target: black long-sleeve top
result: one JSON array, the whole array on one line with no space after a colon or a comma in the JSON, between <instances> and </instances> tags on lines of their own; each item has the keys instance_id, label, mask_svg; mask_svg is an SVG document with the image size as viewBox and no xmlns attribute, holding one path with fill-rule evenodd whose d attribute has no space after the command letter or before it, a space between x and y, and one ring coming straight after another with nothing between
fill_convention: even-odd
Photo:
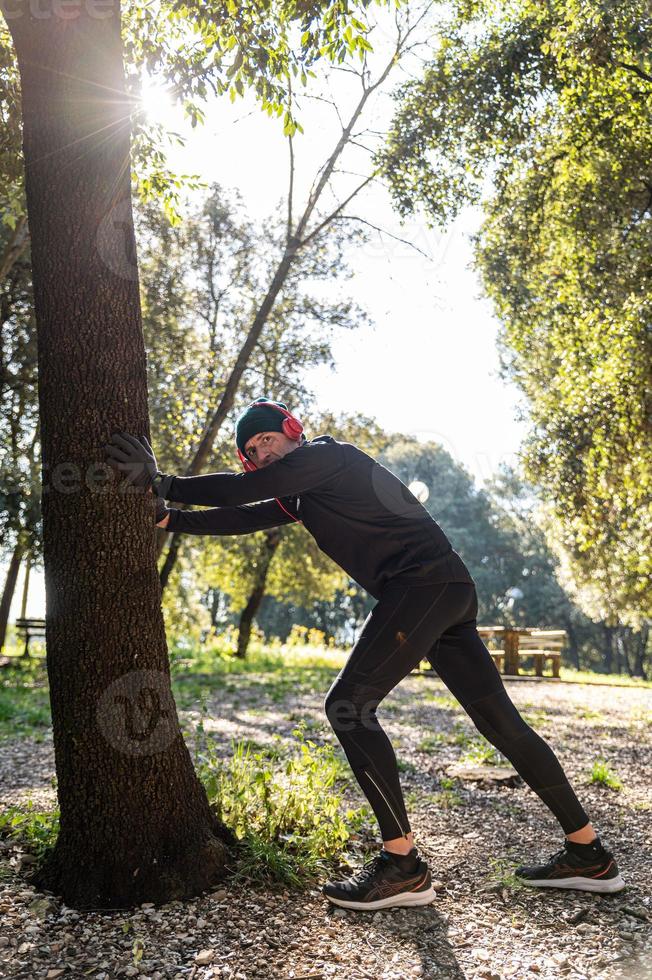
<instances>
[{"instance_id":1,"label":"black long-sleeve top","mask_svg":"<svg viewBox=\"0 0 652 980\"><path fill-rule=\"evenodd\" d=\"M355 446L324 435L306 442L280 459L255 472L206 474L197 476L165 478L166 499L182 503L215 506L202 512L172 509L166 530L198 534L223 535L247 533L294 522L274 497L312 534L319 547L376 599L390 578L407 582L473 582L470 573L438 524L411 492L393 473Z\"/></svg>"}]
</instances>

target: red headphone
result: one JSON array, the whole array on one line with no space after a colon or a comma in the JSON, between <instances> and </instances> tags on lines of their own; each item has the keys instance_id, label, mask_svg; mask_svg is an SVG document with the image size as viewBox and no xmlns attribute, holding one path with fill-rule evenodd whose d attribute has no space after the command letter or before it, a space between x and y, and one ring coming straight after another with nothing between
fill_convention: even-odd
<instances>
[{"instance_id":1,"label":"red headphone","mask_svg":"<svg viewBox=\"0 0 652 980\"><path fill-rule=\"evenodd\" d=\"M304 430L303 425L300 420L291 414L288 410L273 402L266 401L265 399L258 399L252 403L250 407L261 405L274 408L281 413L284 417L282 424L282 431L289 439L296 440L300 438ZM256 465L236 446L239 459L240 459L246 472L252 472L257 470ZM292 515L283 505L278 498L274 498L282 509L294 520L298 523L303 523Z\"/></svg>"}]
</instances>

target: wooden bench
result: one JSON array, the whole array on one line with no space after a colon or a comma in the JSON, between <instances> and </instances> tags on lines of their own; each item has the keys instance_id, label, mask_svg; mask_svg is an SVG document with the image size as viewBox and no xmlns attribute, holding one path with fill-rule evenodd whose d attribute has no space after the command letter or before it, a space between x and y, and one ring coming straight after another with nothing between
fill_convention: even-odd
<instances>
[{"instance_id":1,"label":"wooden bench","mask_svg":"<svg viewBox=\"0 0 652 980\"><path fill-rule=\"evenodd\" d=\"M518 676L521 660L527 657L532 657L534 661L535 676L542 677L545 662L550 660L552 668L552 677L558 679L560 675L561 653L566 639L566 630L545 630L527 627L485 626L478 626L478 633L484 639L502 641L503 650L489 650L498 670L506 676Z\"/></svg>"},{"instance_id":2,"label":"wooden bench","mask_svg":"<svg viewBox=\"0 0 652 980\"><path fill-rule=\"evenodd\" d=\"M15 630L24 637L25 641L23 652L21 656L29 656L29 643L32 638L44 639L46 623L45 619L38 619L20 618L15 621Z\"/></svg>"},{"instance_id":3,"label":"wooden bench","mask_svg":"<svg viewBox=\"0 0 652 980\"><path fill-rule=\"evenodd\" d=\"M543 671L545 661L551 661L552 676L556 678L560 677L561 654L565 643L566 631L562 630L532 630L528 635L524 635L519 638L519 661L526 657L532 657L534 662L535 676L544 676Z\"/></svg>"}]
</instances>

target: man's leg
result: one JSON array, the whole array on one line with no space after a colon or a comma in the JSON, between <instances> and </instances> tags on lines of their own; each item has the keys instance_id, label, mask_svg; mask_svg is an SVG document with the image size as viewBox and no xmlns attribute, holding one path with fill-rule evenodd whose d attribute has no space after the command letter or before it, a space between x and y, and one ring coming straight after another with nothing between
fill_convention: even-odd
<instances>
[{"instance_id":1,"label":"man's leg","mask_svg":"<svg viewBox=\"0 0 652 980\"><path fill-rule=\"evenodd\" d=\"M611 854L603 848L586 813L574 792L553 750L524 720L507 694L501 677L485 645L477 632L477 600L468 618L445 630L436 642L429 656L432 666L472 719L478 729L511 763L524 780L558 819L569 843L545 865L518 869L518 873L523 872L526 883L544 886L575 888L591 891L619 891L624 885Z\"/></svg>"},{"instance_id":2,"label":"man's leg","mask_svg":"<svg viewBox=\"0 0 652 980\"><path fill-rule=\"evenodd\" d=\"M342 746L353 771L378 820L383 841L409 840L410 827L402 795L394 750L376 715L376 709L385 696L429 653L434 638L459 617L469 602L473 586L456 583L458 591L451 603L447 592L454 586L443 584L386 589L367 619L347 662L329 690L324 703L326 714Z\"/></svg>"},{"instance_id":3,"label":"man's leg","mask_svg":"<svg viewBox=\"0 0 652 980\"><path fill-rule=\"evenodd\" d=\"M434 897L428 866L412 846L413 840L400 785L396 758L389 739L377 720L376 710L380 702L427 654L435 637L450 623L458 621L472 598L473 586L458 583L449 598L450 583L406 588L392 587L386 589L368 618L348 661L333 684L325 700L326 713L344 750L350 765L378 820L384 845L383 850L361 873L343 881L326 883L322 892L332 903L355 909L370 909L401 905L427 905Z\"/></svg>"},{"instance_id":4,"label":"man's leg","mask_svg":"<svg viewBox=\"0 0 652 980\"><path fill-rule=\"evenodd\" d=\"M485 645L477 632L477 604L471 618L447 629L438 639L429 655L430 662L448 688L469 715L478 729L512 764L516 770L559 820L566 834L576 834L588 826L589 819L571 787L556 756L548 744L526 723L509 697L501 677Z\"/></svg>"}]
</instances>

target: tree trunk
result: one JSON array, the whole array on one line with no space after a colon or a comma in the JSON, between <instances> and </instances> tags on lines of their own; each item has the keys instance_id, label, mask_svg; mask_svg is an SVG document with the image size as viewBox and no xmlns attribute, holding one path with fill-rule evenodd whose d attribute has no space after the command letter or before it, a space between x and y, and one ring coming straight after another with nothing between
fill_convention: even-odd
<instances>
[{"instance_id":1,"label":"tree trunk","mask_svg":"<svg viewBox=\"0 0 652 980\"><path fill-rule=\"evenodd\" d=\"M26 555L24 580L21 601L21 605L20 618L26 618L27 603L29 591L29 583L32 560L32 554L29 550Z\"/></svg>"},{"instance_id":2,"label":"tree trunk","mask_svg":"<svg viewBox=\"0 0 652 980\"><path fill-rule=\"evenodd\" d=\"M0 258L0 280L4 279L8 274L16 262L26 250L29 240L29 235L27 223L27 216L23 215L18 221L14 229Z\"/></svg>"},{"instance_id":3,"label":"tree trunk","mask_svg":"<svg viewBox=\"0 0 652 980\"><path fill-rule=\"evenodd\" d=\"M564 624L567 634L567 641L566 652L569 656L575 669L580 670L580 655L576 632L570 616L565 616Z\"/></svg>"},{"instance_id":4,"label":"tree trunk","mask_svg":"<svg viewBox=\"0 0 652 980\"><path fill-rule=\"evenodd\" d=\"M245 659L250 640L253 621L263 599L267 577L270 565L281 539L281 533L279 529L271 529L265 532L266 538L257 569L253 587L248 600L240 617L236 656Z\"/></svg>"},{"instance_id":5,"label":"tree trunk","mask_svg":"<svg viewBox=\"0 0 652 980\"><path fill-rule=\"evenodd\" d=\"M605 670L607 674L613 673L613 654L614 628L606 624L603 624L604 636L605 639L603 651L603 658Z\"/></svg>"},{"instance_id":6,"label":"tree trunk","mask_svg":"<svg viewBox=\"0 0 652 980\"><path fill-rule=\"evenodd\" d=\"M21 562L24 552L24 542L21 535L19 535L11 557L6 576L2 596L0 600L0 654L4 646L11 605L13 600L18 575Z\"/></svg>"},{"instance_id":7,"label":"tree trunk","mask_svg":"<svg viewBox=\"0 0 652 980\"><path fill-rule=\"evenodd\" d=\"M46 594L46 643L61 826L56 846L33 877L34 883L61 895L67 905L78 908L130 908L144 901L160 902L192 897L223 876L227 842L234 842L212 812L182 737L172 694L153 533L154 497L116 480L104 460L103 445L119 429L149 436L145 354L141 323L130 189L130 105L125 92L118 2L79 4L65 13L43 0L37 5L12 2L5 15L16 46L22 85L24 152L38 346L40 422L44 483L42 500Z\"/></svg>"},{"instance_id":8,"label":"tree trunk","mask_svg":"<svg viewBox=\"0 0 652 980\"><path fill-rule=\"evenodd\" d=\"M640 677L646 679L646 669L645 660L647 645L649 634L649 624L644 624L636 635L636 645L634 655L634 666L633 670L634 676Z\"/></svg>"}]
</instances>

